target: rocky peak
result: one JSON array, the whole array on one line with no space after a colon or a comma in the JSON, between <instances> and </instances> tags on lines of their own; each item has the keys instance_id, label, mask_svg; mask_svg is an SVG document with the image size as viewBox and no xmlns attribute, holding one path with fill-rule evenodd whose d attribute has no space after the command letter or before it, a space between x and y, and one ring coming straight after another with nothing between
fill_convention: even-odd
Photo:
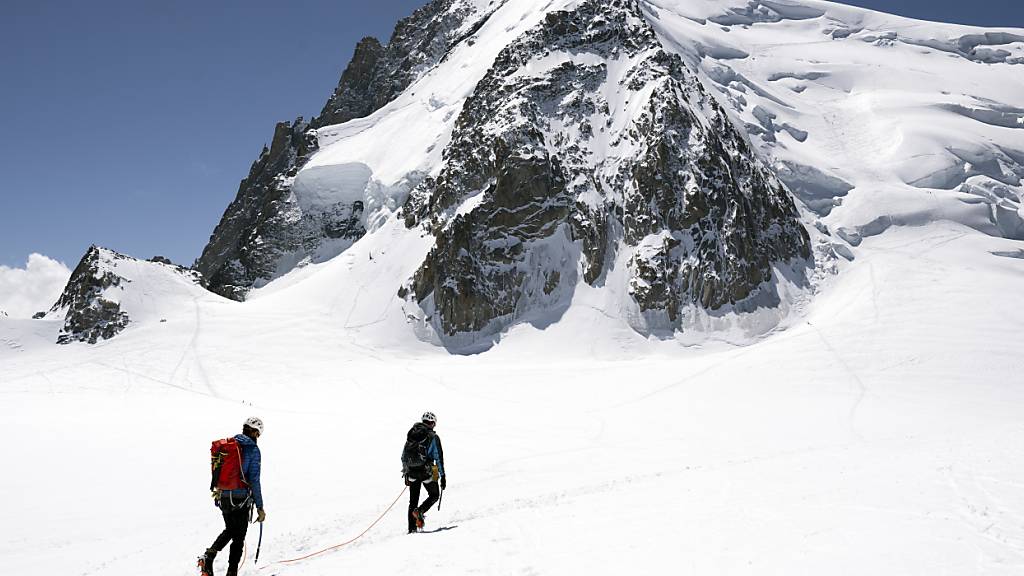
<instances>
[{"instance_id":1,"label":"rocky peak","mask_svg":"<svg viewBox=\"0 0 1024 576\"><path fill-rule=\"evenodd\" d=\"M240 185L235 199L227 208L195 266L207 280L210 291L241 301L248 290L270 280L302 262L323 260L340 252L365 233L363 203L358 201L313 207L300 205L292 193L295 176L318 148L316 128L367 116L387 104L445 56L451 47L473 30L481 15L476 0L434 0L397 24L388 45L382 45L375 38L365 38L360 41L333 94L318 117L307 123L299 119L291 123L278 123L269 149L265 147Z\"/></svg>"},{"instance_id":2,"label":"rocky peak","mask_svg":"<svg viewBox=\"0 0 1024 576\"><path fill-rule=\"evenodd\" d=\"M505 48L462 109L437 177L424 180L411 194L404 210L407 226L421 225L435 236L436 246L400 294L422 308L422 318L444 342L459 346L496 333L514 322L548 319L567 307L580 276L589 284L600 285L617 262L628 270L626 290L637 313L632 325L642 332L677 329L684 310L691 305L713 310L740 303L768 286L773 264L809 256L809 241L792 200L775 176L759 161L717 103L676 56L665 52L635 0L586 0L571 10L549 13L541 24Z\"/></svg>"},{"instance_id":3,"label":"rocky peak","mask_svg":"<svg viewBox=\"0 0 1024 576\"><path fill-rule=\"evenodd\" d=\"M50 310L48 316L64 315L64 323L57 340L60 345L78 341L93 344L113 337L127 327L132 320L123 303L132 298L132 291L136 299L150 299L147 287L133 288L132 284L140 279L146 285L151 277L156 277L160 283L159 293L165 295L170 293L170 279L199 293L205 292L199 287L203 280L198 272L170 263L168 259L143 261L94 245L87 251L74 270L60 297ZM154 303L148 300L147 307L151 307Z\"/></svg>"},{"instance_id":4,"label":"rocky peak","mask_svg":"<svg viewBox=\"0 0 1024 576\"><path fill-rule=\"evenodd\" d=\"M355 118L365 117L374 111L374 99L373 86L378 73L380 61L387 51L375 37L365 37L357 44L352 58L342 75L335 91L324 107L316 122L322 125L328 125L342 123Z\"/></svg>"},{"instance_id":5,"label":"rocky peak","mask_svg":"<svg viewBox=\"0 0 1024 576\"><path fill-rule=\"evenodd\" d=\"M51 309L51 313L65 313L65 323L58 336L57 343L66 344L76 340L95 344L98 340L111 338L126 327L130 320L127 314L121 310L120 304L106 295L107 291L121 286L125 279L112 271L108 264L111 259L126 257L93 245L87 251L74 270L62 294Z\"/></svg>"},{"instance_id":6,"label":"rocky peak","mask_svg":"<svg viewBox=\"0 0 1024 576\"><path fill-rule=\"evenodd\" d=\"M476 0L433 0L398 22L387 45L383 46L374 38L365 38L357 44L354 56L342 75L337 88L313 124L318 127L341 123L368 115L389 103L426 71L437 63L461 40L473 31L482 20Z\"/></svg>"}]
</instances>

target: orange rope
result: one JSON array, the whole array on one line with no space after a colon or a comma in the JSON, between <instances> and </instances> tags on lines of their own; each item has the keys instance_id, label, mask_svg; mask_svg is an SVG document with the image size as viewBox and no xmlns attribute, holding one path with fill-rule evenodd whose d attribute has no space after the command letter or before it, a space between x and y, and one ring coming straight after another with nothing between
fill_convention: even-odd
<instances>
[{"instance_id":1,"label":"orange rope","mask_svg":"<svg viewBox=\"0 0 1024 576\"><path fill-rule=\"evenodd\" d=\"M401 498L406 491L407 487L403 487L402 491L379 517L357 536L347 541L304 556L292 559L278 561L259 567L260 570L273 566L283 564L288 564L298 562L345 546L359 539L372 529L376 524L380 522Z\"/></svg>"}]
</instances>

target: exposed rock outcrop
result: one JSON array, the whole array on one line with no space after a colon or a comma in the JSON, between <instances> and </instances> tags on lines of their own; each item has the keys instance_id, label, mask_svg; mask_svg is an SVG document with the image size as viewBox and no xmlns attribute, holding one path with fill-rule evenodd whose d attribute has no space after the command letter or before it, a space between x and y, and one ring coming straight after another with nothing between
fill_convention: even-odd
<instances>
[{"instance_id":1,"label":"exposed rock outcrop","mask_svg":"<svg viewBox=\"0 0 1024 576\"><path fill-rule=\"evenodd\" d=\"M375 104L376 96L374 89L378 87L380 72L380 62L387 49L375 37L365 37L356 45L352 59L344 71L334 92L326 103L317 120L318 125L323 126L340 123L353 119L367 116L381 106ZM382 93L380 99L384 98Z\"/></svg>"},{"instance_id":2,"label":"exposed rock outcrop","mask_svg":"<svg viewBox=\"0 0 1024 576\"><path fill-rule=\"evenodd\" d=\"M620 254L629 268L628 292L641 314L635 328L642 331L678 325L681 308L692 305L714 310L750 297L772 278L772 264L810 256L808 237L789 194L757 157L723 111L677 57L664 50L634 0L581 2L574 10L549 13L541 24L505 48L462 109L438 177L425 179L411 194L404 211L407 226L421 225L436 236L436 245L400 295L416 302L442 340L470 333L491 334L514 322L551 316L567 305L580 275L590 284L599 284Z\"/></svg>"},{"instance_id":3,"label":"exposed rock outcrop","mask_svg":"<svg viewBox=\"0 0 1024 576\"><path fill-rule=\"evenodd\" d=\"M303 237L315 231L308 230L295 232L293 220L295 210L288 201L291 180L317 146L316 138L306 122L300 118L291 123L277 123L270 147L265 147L240 185L236 199L229 205L194 267L207 279L209 289L228 298L242 300L246 291L259 279L272 277L282 255L292 251L302 244Z\"/></svg>"},{"instance_id":4,"label":"exposed rock outcrop","mask_svg":"<svg viewBox=\"0 0 1024 576\"><path fill-rule=\"evenodd\" d=\"M104 264L105 258L125 258L113 252L106 252L93 244L88 250L74 270L61 296L52 308L50 312L66 311L65 321L56 341L60 344L66 344L76 340L95 344L98 340L111 338L126 327L130 320L128 314L122 311L119 303L105 296L108 289L119 287L125 279L109 270Z\"/></svg>"},{"instance_id":5,"label":"exposed rock outcrop","mask_svg":"<svg viewBox=\"0 0 1024 576\"><path fill-rule=\"evenodd\" d=\"M480 15L476 3L469 0L435 0L416 10L411 16L398 22L387 46L381 45L377 39L370 37L362 39L357 45L352 59L343 74L335 91L313 124L318 127L342 123L352 119L368 116L391 101L423 74L443 58L454 45L473 31Z\"/></svg>"},{"instance_id":6,"label":"exposed rock outcrop","mask_svg":"<svg viewBox=\"0 0 1024 576\"><path fill-rule=\"evenodd\" d=\"M202 282L200 273L168 262L142 261L93 245L88 250L74 270L60 297L50 310L48 316L63 316L64 324L58 335L57 343L64 344L79 341L93 344L113 337L126 328L132 320L123 303L134 298L137 302L136 309L151 310L155 305L174 306L171 295L175 293L175 284L184 287L183 296L190 298L198 294L208 294L199 287ZM159 303L150 295L150 291L160 295ZM140 280L144 286L132 287L135 280Z\"/></svg>"}]
</instances>

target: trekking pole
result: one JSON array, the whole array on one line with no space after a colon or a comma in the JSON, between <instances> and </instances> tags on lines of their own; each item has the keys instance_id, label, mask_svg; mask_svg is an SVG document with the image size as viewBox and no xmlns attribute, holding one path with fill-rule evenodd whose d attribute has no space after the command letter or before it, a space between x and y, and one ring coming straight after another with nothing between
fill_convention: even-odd
<instances>
[{"instance_id":1,"label":"trekking pole","mask_svg":"<svg viewBox=\"0 0 1024 576\"><path fill-rule=\"evenodd\" d=\"M441 509L441 505L443 500L443 496L444 490L442 489L441 488L438 500L438 511L442 510Z\"/></svg>"},{"instance_id":2,"label":"trekking pole","mask_svg":"<svg viewBox=\"0 0 1024 576\"><path fill-rule=\"evenodd\" d=\"M258 563L258 560L260 552L262 542L263 530L263 524L264 523L260 522L260 530L257 550L255 555L254 564Z\"/></svg>"}]
</instances>

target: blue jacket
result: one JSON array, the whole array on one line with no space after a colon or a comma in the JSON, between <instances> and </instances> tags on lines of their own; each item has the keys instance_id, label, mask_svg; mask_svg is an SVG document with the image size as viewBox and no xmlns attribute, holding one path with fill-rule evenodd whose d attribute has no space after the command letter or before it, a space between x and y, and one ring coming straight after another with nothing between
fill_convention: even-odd
<instances>
[{"instance_id":1,"label":"blue jacket","mask_svg":"<svg viewBox=\"0 0 1024 576\"><path fill-rule=\"evenodd\" d=\"M438 466L439 476L443 477L445 474L443 466L443 460L438 447L439 440L435 434L427 450L427 456L433 460Z\"/></svg>"},{"instance_id":2,"label":"blue jacket","mask_svg":"<svg viewBox=\"0 0 1024 576\"><path fill-rule=\"evenodd\" d=\"M249 489L230 490L224 492L243 498L251 491L257 509L263 508L263 503L260 480L261 464L261 455L260 450L255 440L243 434L239 434L234 437L240 446L242 461L241 465L243 477L249 485Z\"/></svg>"}]
</instances>

